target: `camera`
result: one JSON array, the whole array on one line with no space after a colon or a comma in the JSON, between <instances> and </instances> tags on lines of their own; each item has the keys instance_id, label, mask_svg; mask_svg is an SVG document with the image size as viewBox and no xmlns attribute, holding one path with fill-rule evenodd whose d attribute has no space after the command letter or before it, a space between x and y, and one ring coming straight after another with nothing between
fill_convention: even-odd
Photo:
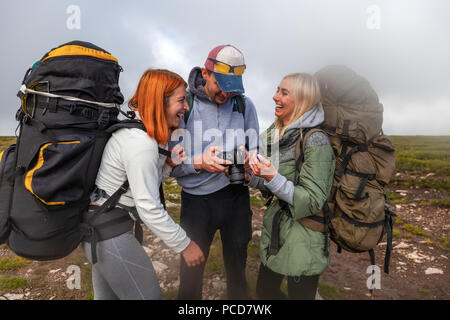
<instances>
[{"instance_id":1,"label":"camera","mask_svg":"<svg viewBox=\"0 0 450 320\"><path fill-rule=\"evenodd\" d=\"M218 153L217 157L225 160L229 160L232 164L223 164L223 166L229 166L229 176L230 184L243 184L245 181L245 171L244 167L245 159L245 151L238 149L234 149L236 150L226 152Z\"/></svg>"}]
</instances>

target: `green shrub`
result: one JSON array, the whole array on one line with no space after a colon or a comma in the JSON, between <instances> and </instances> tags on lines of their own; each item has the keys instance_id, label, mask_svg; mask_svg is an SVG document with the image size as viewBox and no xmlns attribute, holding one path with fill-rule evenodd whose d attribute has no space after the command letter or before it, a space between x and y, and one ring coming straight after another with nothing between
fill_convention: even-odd
<instances>
[{"instance_id":1,"label":"green shrub","mask_svg":"<svg viewBox=\"0 0 450 320\"><path fill-rule=\"evenodd\" d=\"M411 224L405 224L401 227L405 230L417 235L426 237L430 237L430 235L424 232L418 227Z\"/></svg>"},{"instance_id":2,"label":"green shrub","mask_svg":"<svg viewBox=\"0 0 450 320\"><path fill-rule=\"evenodd\" d=\"M1 278L0 279L0 289L16 289L23 288L27 286L27 280L24 278L8 276L5 277Z\"/></svg>"},{"instance_id":3,"label":"green shrub","mask_svg":"<svg viewBox=\"0 0 450 320\"><path fill-rule=\"evenodd\" d=\"M324 300L343 300L344 298L342 295L340 288L334 286L330 284L326 283L322 281L319 281L319 287L318 289L319 293Z\"/></svg>"},{"instance_id":4,"label":"green shrub","mask_svg":"<svg viewBox=\"0 0 450 320\"><path fill-rule=\"evenodd\" d=\"M0 258L0 270L3 271L8 271L17 270L31 263L32 262L28 260L21 257L16 256L13 258L7 258L9 257Z\"/></svg>"}]
</instances>

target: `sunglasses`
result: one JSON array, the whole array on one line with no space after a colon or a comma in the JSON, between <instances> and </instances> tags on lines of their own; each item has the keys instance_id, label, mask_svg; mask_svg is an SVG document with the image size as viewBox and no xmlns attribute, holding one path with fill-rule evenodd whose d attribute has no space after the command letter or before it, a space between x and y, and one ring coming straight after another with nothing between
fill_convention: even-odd
<instances>
[{"instance_id":1,"label":"sunglasses","mask_svg":"<svg viewBox=\"0 0 450 320\"><path fill-rule=\"evenodd\" d=\"M227 74L231 73L238 76L243 74L245 72L246 66L247 65L233 66L229 65L211 58L207 58L214 63L214 72L222 73L223 74Z\"/></svg>"}]
</instances>

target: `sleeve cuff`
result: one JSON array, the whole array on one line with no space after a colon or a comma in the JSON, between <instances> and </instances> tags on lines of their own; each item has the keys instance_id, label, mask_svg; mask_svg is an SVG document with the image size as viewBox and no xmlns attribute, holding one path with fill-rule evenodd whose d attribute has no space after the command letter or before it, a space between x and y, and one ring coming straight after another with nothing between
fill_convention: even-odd
<instances>
[{"instance_id":1,"label":"sleeve cuff","mask_svg":"<svg viewBox=\"0 0 450 320\"><path fill-rule=\"evenodd\" d=\"M264 185L271 191L274 193L280 189L286 182L287 179L279 173L277 172L273 179L270 181L264 181Z\"/></svg>"},{"instance_id":2,"label":"sleeve cuff","mask_svg":"<svg viewBox=\"0 0 450 320\"><path fill-rule=\"evenodd\" d=\"M185 239L180 245L178 245L175 249L174 247L174 251L178 254L181 253L186 249L189 244L190 244L191 240L187 235Z\"/></svg>"},{"instance_id":3,"label":"sleeve cuff","mask_svg":"<svg viewBox=\"0 0 450 320\"><path fill-rule=\"evenodd\" d=\"M188 174L197 174L201 172L199 171L194 168L194 164L192 163L188 164L185 164L186 172Z\"/></svg>"}]
</instances>

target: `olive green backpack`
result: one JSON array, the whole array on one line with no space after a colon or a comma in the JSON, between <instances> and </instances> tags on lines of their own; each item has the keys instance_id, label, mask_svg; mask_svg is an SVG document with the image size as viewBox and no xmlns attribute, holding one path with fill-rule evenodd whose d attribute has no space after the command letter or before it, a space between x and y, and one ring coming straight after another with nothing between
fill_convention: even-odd
<instances>
[{"instance_id":1,"label":"olive green backpack","mask_svg":"<svg viewBox=\"0 0 450 320\"><path fill-rule=\"evenodd\" d=\"M394 145L391 139L383 134L382 129L383 106L379 102L378 97L367 80L359 76L347 67L335 65L323 68L315 74L320 86L325 116L325 120L320 129L311 129L298 141L296 151L297 167L299 171L303 160L304 142L313 133L319 130L326 133L329 138L336 157L336 164L333 185L328 201L319 214L298 220L301 224L313 230L324 232L338 245L339 252L343 249L352 252L369 252L372 265L375 265L374 249L387 233L387 244L384 270L387 274L392 246L392 230L394 213L386 203L385 189L395 171ZM328 242L325 250L328 255Z\"/></svg>"}]
</instances>

